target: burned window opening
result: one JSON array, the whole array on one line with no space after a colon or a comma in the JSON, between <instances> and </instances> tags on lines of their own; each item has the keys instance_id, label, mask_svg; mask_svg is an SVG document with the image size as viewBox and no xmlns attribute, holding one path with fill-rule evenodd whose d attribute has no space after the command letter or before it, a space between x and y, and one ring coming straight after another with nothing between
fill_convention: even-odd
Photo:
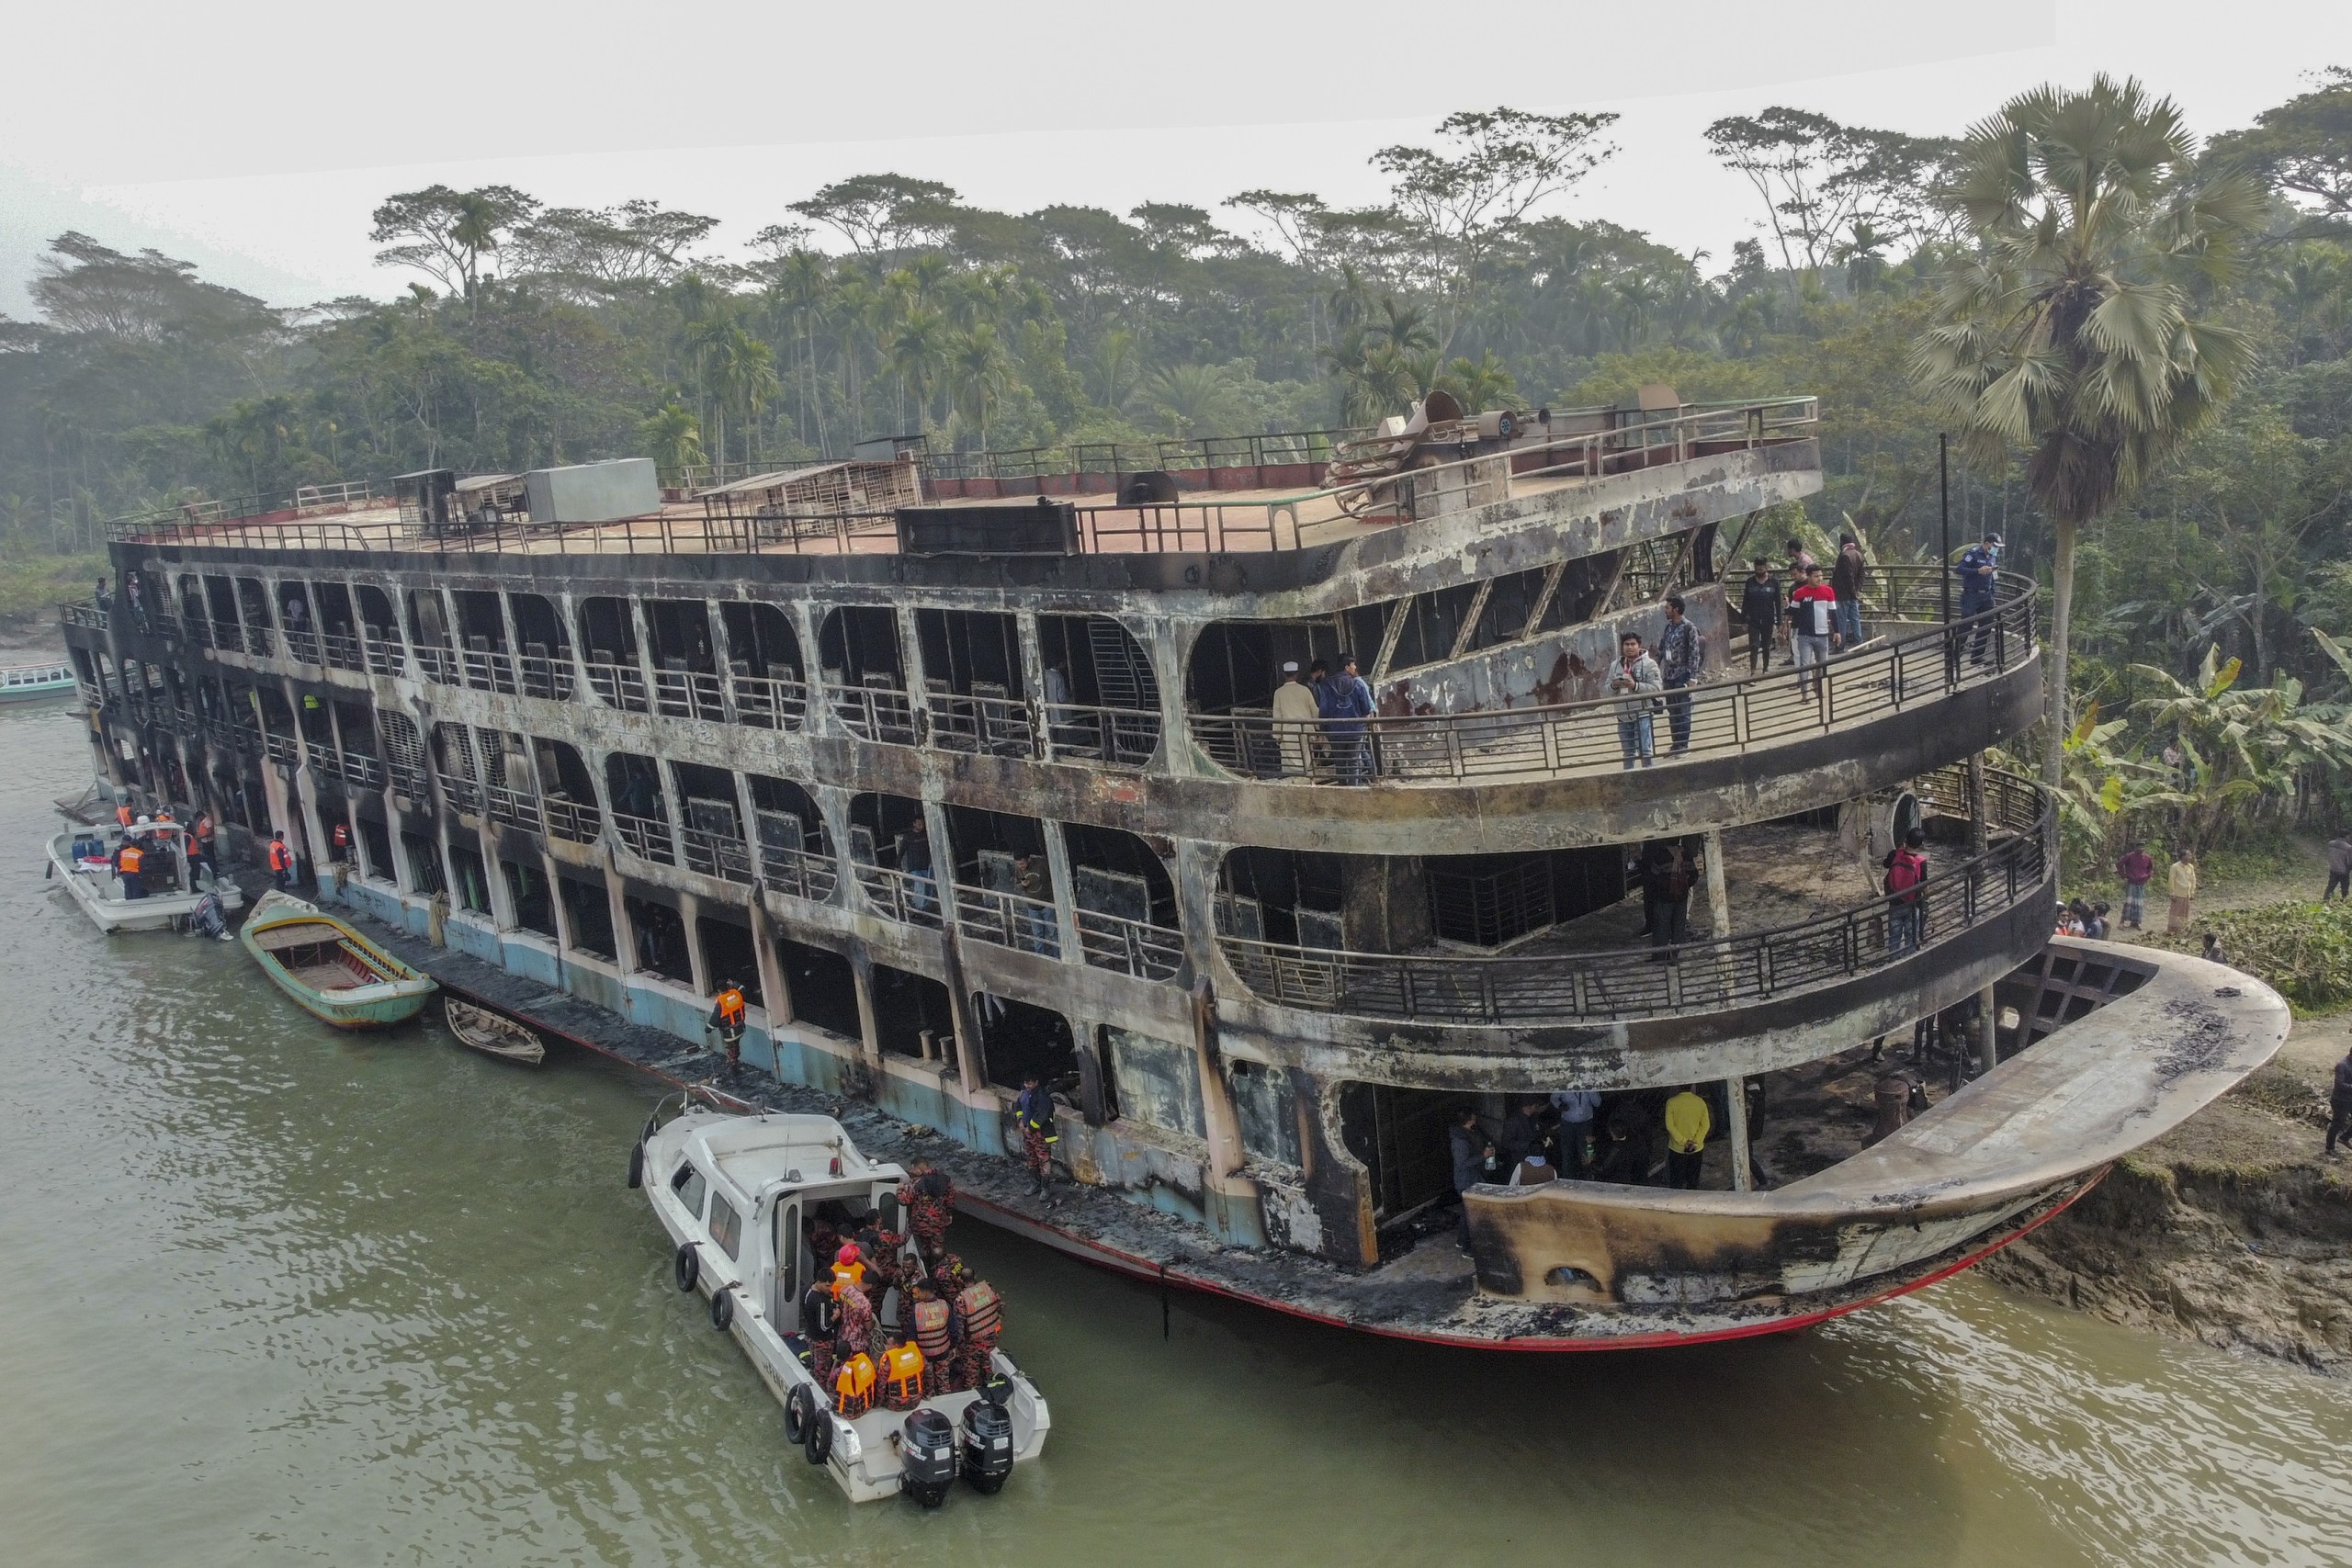
<instances>
[{"instance_id":1,"label":"burned window opening","mask_svg":"<svg viewBox=\"0 0 2352 1568\"><path fill-rule=\"evenodd\" d=\"M429 898L445 891L446 884L438 846L429 837L404 830L401 835L401 848L407 858L412 886L421 896Z\"/></svg>"},{"instance_id":2,"label":"burned window opening","mask_svg":"<svg viewBox=\"0 0 2352 1568\"><path fill-rule=\"evenodd\" d=\"M693 983L692 964L684 920L677 911L666 905L625 894L624 907L630 924L638 968L690 987Z\"/></svg>"},{"instance_id":3,"label":"burned window opening","mask_svg":"<svg viewBox=\"0 0 2352 1568\"><path fill-rule=\"evenodd\" d=\"M505 877L517 927L553 940L558 937L553 897L543 868L503 858L499 863Z\"/></svg>"},{"instance_id":4,"label":"burned window opening","mask_svg":"<svg viewBox=\"0 0 2352 1568\"><path fill-rule=\"evenodd\" d=\"M791 998L795 1020L850 1041L860 1041L862 1033L854 972L849 960L837 953L781 938L775 943L779 967Z\"/></svg>"},{"instance_id":5,"label":"burned window opening","mask_svg":"<svg viewBox=\"0 0 2352 1568\"><path fill-rule=\"evenodd\" d=\"M748 927L704 914L696 919L697 935L713 994L731 983L741 990L749 1005L765 1007L754 942Z\"/></svg>"},{"instance_id":6,"label":"burned window opening","mask_svg":"<svg viewBox=\"0 0 2352 1568\"><path fill-rule=\"evenodd\" d=\"M558 877L558 893L562 901L571 949L611 963L618 959L607 888L602 878L568 871Z\"/></svg>"},{"instance_id":7,"label":"burned window opening","mask_svg":"<svg viewBox=\"0 0 2352 1568\"><path fill-rule=\"evenodd\" d=\"M1044 1087L1076 1100L1081 1085L1074 1037L1069 1021L1062 1013L1017 999L983 992L975 997L974 1012L980 1029L988 1080L1003 1088L1020 1089L1032 1074L1039 1077Z\"/></svg>"},{"instance_id":8,"label":"burned window opening","mask_svg":"<svg viewBox=\"0 0 2352 1568\"><path fill-rule=\"evenodd\" d=\"M872 969L872 998L877 1047L886 1054L933 1060L952 1060L954 1050L952 999L946 987L925 976L877 963ZM927 1057L924 1034L930 1035Z\"/></svg>"}]
</instances>

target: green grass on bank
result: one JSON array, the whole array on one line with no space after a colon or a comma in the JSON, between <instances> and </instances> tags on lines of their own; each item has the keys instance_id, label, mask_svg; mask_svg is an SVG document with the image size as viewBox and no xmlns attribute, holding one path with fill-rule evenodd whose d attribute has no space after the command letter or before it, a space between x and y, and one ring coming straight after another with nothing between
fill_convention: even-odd
<instances>
[{"instance_id":1,"label":"green grass on bank","mask_svg":"<svg viewBox=\"0 0 2352 1568\"><path fill-rule=\"evenodd\" d=\"M40 556L19 559L0 560L0 621L33 630L35 624L51 619L54 606L61 602L88 599L97 576L110 570L103 554L73 556Z\"/></svg>"},{"instance_id":2,"label":"green grass on bank","mask_svg":"<svg viewBox=\"0 0 2352 1568\"><path fill-rule=\"evenodd\" d=\"M2227 962L2274 987L2302 1015L2334 1011L2352 1002L2352 905L2339 900L2325 906L2301 900L2284 900L2260 906L2199 915L2191 930L2172 937L2153 931L2146 939L2151 945L2193 953L2201 950L2201 931L2210 928L2218 935ZM2160 899L2151 897L2151 913L2161 919Z\"/></svg>"}]
</instances>

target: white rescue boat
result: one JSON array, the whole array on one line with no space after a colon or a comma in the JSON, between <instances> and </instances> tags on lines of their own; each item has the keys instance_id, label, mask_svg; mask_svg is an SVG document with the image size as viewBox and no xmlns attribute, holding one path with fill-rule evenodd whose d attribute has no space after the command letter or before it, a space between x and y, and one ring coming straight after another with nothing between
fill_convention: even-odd
<instances>
[{"instance_id":1,"label":"white rescue boat","mask_svg":"<svg viewBox=\"0 0 2352 1568\"><path fill-rule=\"evenodd\" d=\"M909 1406L844 1414L805 1360L811 1348L800 1324L804 1294L829 1273L808 1249L802 1221L822 1204L839 1202L854 1214L877 1209L894 1230L902 1168L865 1158L834 1119L818 1115L721 1113L677 1097L684 1109L665 1123L659 1107L629 1156L629 1184L641 1187L675 1247L675 1277L682 1289L707 1296L713 1326L731 1333L785 1408L786 1435L856 1503L905 1495L937 1507L959 1476L983 1494L999 1491L1014 1465L1040 1455L1051 1425L1046 1401L1001 1347L992 1352L989 1389L934 1393ZM886 1326L901 1314L895 1290L882 1303Z\"/></svg>"},{"instance_id":2,"label":"white rescue boat","mask_svg":"<svg viewBox=\"0 0 2352 1568\"><path fill-rule=\"evenodd\" d=\"M97 927L105 932L155 931L183 927L197 916L208 895L216 898L222 918L243 907L243 896L232 878L207 876L189 856L186 832L177 822L162 821L123 829L116 826L69 828L49 841L50 877L59 880ZM119 872L119 852L127 834L141 851L141 870L134 886ZM125 897L136 887L138 896Z\"/></svg>"}]
</instances>

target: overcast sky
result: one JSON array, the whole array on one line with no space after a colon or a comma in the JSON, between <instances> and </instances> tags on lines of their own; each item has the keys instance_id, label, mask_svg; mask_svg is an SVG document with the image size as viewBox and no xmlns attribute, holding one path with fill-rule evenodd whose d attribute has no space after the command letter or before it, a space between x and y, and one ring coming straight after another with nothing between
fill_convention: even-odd
<instances>
[{"instance_id":1,"label":"overcast sky","mask_svg":"<svg viewBox=\"0 0 2352 1568\"><path fill-rule=\"evenodd\" d=\"M433 182L515 184L553 203L600 206L639 195L722 219L712 248L729 254L825 181L883 168L946 181L977 204L1019 212L1058 201L1125 210L1146 199L1208 206L1251 186L1313 191L1338 204L1378 197L1372 149L1419 136L1451 108L1494 106L1616 110L1618 156L1558 205L1570 217L1605 217L1721 263L1759 217L1754 197L1708 159L1700 132L1713 118L1787 102L1852 122L1924 133L1956 131L2021 87L2127 72L2179 98L2200 132L2232 128L2303 87L2305 72L2352 59L2352 3L2245 0L2227 6L2115 0L1970 0L1962 6L1722 0L1446 7L1369 0L1342 7L1209 0L1149 6L1027 1L813 7L694 0L666 6L416 0L394 6L131 0L106 7L28 7L0 25L15 70L0 100L0 309L22 310L18 286L41 239L72 221L118 243L161 243L280 302L401 286L370 261L367 214L385 193Z\"/></svg>"}]
</instances>

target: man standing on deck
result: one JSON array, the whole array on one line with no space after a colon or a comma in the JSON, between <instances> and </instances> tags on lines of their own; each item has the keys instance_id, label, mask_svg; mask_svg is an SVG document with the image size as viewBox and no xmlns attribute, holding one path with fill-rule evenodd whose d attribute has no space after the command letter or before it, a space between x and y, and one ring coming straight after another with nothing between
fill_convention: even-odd
<instances>
[{"instance_id":1,"label":"man standing on deck","mask_svg":"<svg viewBox=\"0 0 2352 1568\"><path fill-rule=\"evenodd\" d=\"M2130 842L2125 852L2116 861L2116 871L2123 886L2123 899L2120 923L2125 930L2143 930L2146 889L2155 869L2154 862L2141 841L2135 839Z\"/></svg>"},{"instance_id":2,"label":"man standing on deck","mask_svg":"<svg viewBox=\"0 0 2352 1568\"><path fill-rule=\"evenodd\" d=\"M2323 897L2323 905L2340 891L2347 902L2352 902L2352 839L2340 832L2327 845L2328 879Z\"/></svg>"},{"instance_id":3,"label":"man standing on deck","mask_svg":"<svg viewBox=\"0 0 2352 1568\"><path fill-rule=\"evenodd\" d=\"M1656 660L1644 651L1641 637L1627 631L1621 638L1621 660L1611 671L1611 693L1628 698L1616 705L1617 729L1625 770L1652 765L1654 751L1654 701L1650 694L1663 690L1663 675Z\"/></svg>"},{"instance_id":4,"label":"man standing on deck","mask_svg":"<svg viewBox=\"0 0 2352 1568\"><path fill-rule=\"evenodd\" d=\"M1657 654L1664 689L1679 693L1698 682L1703 662L1703 640L1696 626L1686 618L1684 598L1679 593L1669 592L1663 603L1666 624L1660 635ZM1667 697L1672 752L1680 753L1688 750L1691 728L1692 699L1687 695Z\"/></svg>"},{"instance_id":5,"label":"man standing on deck","mask_svg":"<svg viewBox=\"0 0 2352 1568\"><path fill-rule=\"evenodd\" d=\"M1051 1183L1053 1145L1058 1141L1055 1110L1050 1094L1042 1087L1040 1076L1033 1070L1023 1075L1023 1089L1013 1104L1014 1118L1022 1141L1023 1160L1035 1181L1034 1195L1046 1196Z\"/></svg>"},{"instance_id":6,"label":"man standing on deck","mask_svg":"<svg viewBox=\"0 0 2352 1568\"><path fill-rule=\"evenodd\" d=\"M1559 1116L1560 1173L1568 1179L1585 1179L1596 1155L1593 1145L1595 1122L1601 1098L1598 1092L1583 1089L1554 1092L1549 1098Z\"/></svg>"},{"instance_id":7,"label":"man standing on deck","mask_svg":"<svg viewBox=\"0 0 2352 1568\"><path fill-rule=\"evenodd\" d=\"M1980 543L1964 551L1955 570L1960 579L1961 599L1958 615L1962 621L1990 611L1995 607L1996 573L2003 539L1997 532L1987 532ZM1971 660L1975 662L1984 662L1990 625L1978 626L1972 639Z\"/></svg>"},{"instance_id":8,"label":"man standing on deck","mask_svg":"<svg viewBox=\"0 0 2352 1568\"><path fill-rule=\"evenodd\" d=\"M1700 1186L1705 1145L1712 1129L1712 1114L1704 1100L1687 1084L1668 1101L1663 1117L1668 1140L1668 1186L1679 1189L1697 1190Z\"/></svg>"},{"instance_id":9,"label":"man standing on deck","mask_svg":"<svg viewBox=\"0 0 2352 1568\"><path fill-rule=\"evenodd\" d=\"M1461 1203L1458 1229L1458 1246L1466 1255L1470 1250L1470 1229L1466 1198L1467 1190L1487 1179L1487 1165L1495 1156L1494 1145L1484 1137L1475 1108L1464 1106L1456 1111L1454 1124L1449 1131L1453 1186Z\"/></svg>"},{"instance_id":10,"label":"man standing on deck","mask_svg":"<svg viewBox=\"0 0 2352 1568\"><path fill-rule=\"evenodd\" d=\"M1285 776L1306 776L1310 773L1320 714L1315 692L1301 681L1297 662L1292 660L1282 665L1282 682L1273 694L1272 707L1281 770Z\"/></svg>"},{"instance_id":11,"label":"man standing on deck","mask_svg":"<svg viewBox=\"0 0 2352 1568\"><path fill-rule=\"evenodd\" d=\"M1349 785L1367 784L1372 774L1366 722L1375 709L1369 685L1361 676L1353 655L1341 655L1337 674L1327 683L1323 713L1340 783Z\"/></svg>"},{"instance_id":12,"label":"man standing on deck","mask_svg":"<svg viewBox=\"0 0 2352 1568\"><path fill-rule=\"evenodd\" d=\"M1751 673L1770 671L1771 654L1781 622L1781 585L1771 572L1767 558L1760 556L1752 559L1752 573L1742 584L1741 614L1747 638L1749 670Z\"/></svg>"},{"instance_id":13,"label":"man standing on deck","mask_svg":"<svg viewBox=\"0 0 2352 1568\"><path fill-rule=\"evenodd\" d=\"M294 858L292 852L286 842L283 829L274 829L268 847L267 863L277 886L282 890L291 890L295 885Z\"/></svg>"},{"instance_id":14,"label":"man standing on deck","mask_svg":"<svg viewBox=\"0 0 2352 1568\"><path fill-rule=\"evenodd\" d=\"M1792 591L1790 611L1794 663L1799 671L1800 693L1810 694L1815 678L1804 674L1808 666L1825 666L1842 640L1837 615L1837 599L1834 591L1822 581L1818 566L1807 568L1799 585Z\"/></svg>"},{"instance_id":15,"label":"man standing on deck","mask_svg":"<svg viewBox=\"0 0 2352 1568\"><path fill-rule=\"evenodd\" d=\"M1838 624L1845 648L1854 648L1863 639L1859 601L1867 567L1857 536L1851 533L1841 535L1839 550L1831 570L1831 586L1836 594Z\"/></svg>"}]
</instances>

